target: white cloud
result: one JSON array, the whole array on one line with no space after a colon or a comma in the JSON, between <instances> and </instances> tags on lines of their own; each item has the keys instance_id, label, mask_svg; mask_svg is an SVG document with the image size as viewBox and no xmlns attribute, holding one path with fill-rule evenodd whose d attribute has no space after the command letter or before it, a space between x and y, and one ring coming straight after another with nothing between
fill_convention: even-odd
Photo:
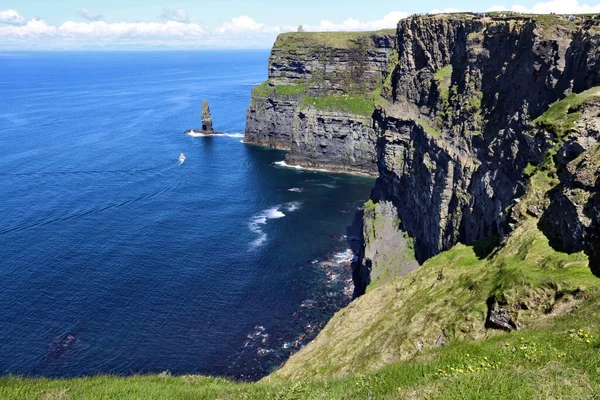
<instances>
[{"instance_id":1,"label":"white cloud","mask_svg":"<svg viewBox=\"0 0 600 400\"><path fill-rule=\"evenodd\" d=\"M23 26L0 26L0 37L4 36L23 37L38 36L51 35L55 35L57 31L56 27L47 25L43 20L38 19L34 19L29 21Z\"/></svg>"},{"instance_id":2,"label":"white cloud","mask_svg":"<svg viewBox=\"0 0 600 400\"><path fill-rule=\"evenodd\" d=\"M171 21L183 23L189 23L189 18L185 9L180 8L178 9L164 8L159 18L166 21Z\"/></svg>"},{"instance_id":3,"label":"white cloud","mask_svg":"<svg viewBox=\"0 0 600 400\"><path fill-rule=\"evenodd\" d=\"M281 27L269 27L263 24L258 23L251 18L247 16L239 16L241 17L233 18L230 22L226 22L216 30L221 34L228 33L257 32L262 33L276 33L281 32Z\"/></svg>"},{"instance_id":4,"label":"white cloud","mask_svg":"<svg viewBox=\"0 0 600 400\"><path fill-rule=\"evenodd\" d=\"M78 11L78 15L90 21L97 21L102 20L104 16L101 12L93 11L87 8L83 8Z\"/></svg>"},{"instance_id":5,"label":"white cloud","mask_svg":"<svg viewBox=\"0 0 600 400\"><path fill-rule=\"evenodd\" d=\"M10 9L8 10L0 11L0 23L8 24L10 25L21 26L27 23L26 19L14 10Z\"/></svg>"},{"instance_id":6,"label":"white cloud","mask_svg":"<svg viewBox=\"0 0 600 400\"><path fill-rule=\"evenodd\" d=\"M341 23L334 23L330 21L323 20L317 26L304 26L305 30L310 31L368 31L384 29L391 29L396 27L400 19L408 17L409 13L396 11L388 14L379 20L366 22L361 22L358 20L350 18Z\"/></svg>"},{"instance_id":7,"label":"white cloud","mask_svg":"<svg viewBox=\"0 0 600 400\"><path fill-rule=\"evenodd\" d=\"M179 48L192 49L213 47L230 48L267 48L271 47L277 35L283 32L295 31L297 26L270 26L259 22L246 15L237 17L213 29L194 23L189 23L185 10L179 9L174 13L163 13L164 17L177 15L181 21L170 20L159 22L131 22L111 23L103 21L94 21L84 22L68 21L58 26L50 25L40 19L26 21L22 26L14 25L0 26L0 48L21 49L49 49L58 48L65 49L92 48L96 47L125 49L130 48ZM349 19L341 23L323 21L315 26L303 25L307 31L362 31L395 28L399 20L409 15L403 12L392 12L379 20L363 22L355 19Z\"/></svg>"},{"instance_id":8,"label":"white cloud","mask_svg":"<svg viewBox=\"0 0 600 400\"><path fill-rule=\"evenodd\" d=\"M587 4L582 4L577 0L552 0L545 2L539 2L535 4L530 8L522 5L513 5L510 7L506 7L499 5L492 6L488 11L511 11L523 13L547 14L551 12L562 14L600 13L600 4L595 4L591 5Z\"/></svg>"}]
</instances>

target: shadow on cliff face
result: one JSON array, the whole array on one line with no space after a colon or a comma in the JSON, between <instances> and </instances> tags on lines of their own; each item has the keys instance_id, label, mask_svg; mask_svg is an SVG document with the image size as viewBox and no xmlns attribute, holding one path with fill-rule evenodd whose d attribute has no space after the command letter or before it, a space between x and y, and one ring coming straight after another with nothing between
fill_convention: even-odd
<instances>
[{"instance_id":1,"label":"shadow on cliff face","mask_svg":"<svg viewBox=\"0 0 600 400\"><path fill-rule=\"evenodd\" d=\"M501 242L499 235L495 235L476 241L473 245L473 249L476 255L480 260L486 258L491 255Z\"/></svg>"},{"instance_id":2,"label":"shadow on cliff face","mask_svg":"<svg viewBox=\"0 0 600 400\"><path fill-rule=\"evenodd\" d=\"M548 239L550 245L554 250L571 254L582 251L589 257L589 266L592 273L600 278L600 191L591 195L585 204L579 204L575 202L577 194L573 195L574 191L567 192L558 187L551 192L552 202L541 218L538 227ZM582 197L580 192L578 197Z\"/></svg>"},{"instance_id":3,"label":"shadow on cliff face","mask_svg":"<svg viewBox=\"0 0 600 400\"><path fill-rule=\"evenodd\" d=\"M367 285L370 283L370 275L369 277L370 266L365 267L361 267L363 256L362 252L363 246L362 228L363 224L364 210L361 209L356 211L351 225L346 228L346 235L349 248L358 256L358 260L352 262L352 278L355 288L354 287L353 300L365 293Z\"/></svg>"}]
</instances>

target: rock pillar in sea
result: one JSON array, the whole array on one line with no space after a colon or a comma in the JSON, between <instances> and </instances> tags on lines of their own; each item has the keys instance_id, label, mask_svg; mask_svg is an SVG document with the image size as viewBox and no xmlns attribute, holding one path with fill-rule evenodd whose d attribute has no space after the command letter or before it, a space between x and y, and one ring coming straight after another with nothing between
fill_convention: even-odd
<instances>
[{"instance_id":1,"label":"rock pillar in sea","mask_svg":"<svg viewBox=\"0 0 600 400\"><path fill-rule=\"evenodd\" d=\"M213 128L212 117L210 111L209 105L207 100L204 100L202 110L202 130L208 132L214 132Z\"/></svg>"}]
</instances>

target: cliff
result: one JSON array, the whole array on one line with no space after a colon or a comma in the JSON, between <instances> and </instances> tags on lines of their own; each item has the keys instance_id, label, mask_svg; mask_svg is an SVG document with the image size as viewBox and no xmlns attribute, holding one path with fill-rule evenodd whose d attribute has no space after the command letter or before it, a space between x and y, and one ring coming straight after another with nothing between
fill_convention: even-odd
<instances>
[{"instance_id":1,"label":"cliff","mask_svg":"<svg viewBox=\"0 0 600 400\"><path fill-rule=\"evenodd\" d=\"M528 177L524 172L528 166L541 164L547 150L563 139L556 133L532 123L556 101L600 84L597 54L600 32L596 21L573 23L552 15L513 19L480 19L463 15L408 19L400 22L397 33L398 59L392 68L391 85L386 93L391 103L380 123L381 138L377 146L379 177L373 196L375 201L389 201L396 206L402 229L415 239L415 254L420 263L460 242L468 244L485 237L496 235L501 239L511 230L509 214L512 203L524 194Z\"/></svg>"},{"instance_id":2,"label":"cliff","mask_svg":"<svg viewBox=\"0 0 600 400\"><path fill-rule=\"evenodd\" d=\"M484 19L465 14L410 18L399 22L397 33L341 34L292 34L280 36L271 56L269 80L255 89L248 115L247 142L291 149L287 160L309 166L323 166L354 172L377 171L378 179L371 199L365 204L363 222L364 247L356 275L369 290L333 317L313 342L292 356L279 370L257 383L230 382L223 379L189 375L181 376L98 377L58 380L11 377L0 378L0 398L92 398L122 396L163 399L181 397L286 399L455 398L596 398L600 384L600 340L596 333L600 328L600 234L600 30L595 20L572 22L553 16L524 16ZM349 49L368 48L369 72L342 82L336 78L353 70ZM349 90L353 85L373 89L374 93ZM315 71L337 71L326 77Z\"/></svg>"},{"instance_id":3,"label":"cliff","mask_svg":"<svg viewBox=\"0 0 600 400\"><path fill-rule=\"evenodd\" d=\"M355 33L288 33L279 36L270 55L268 80L253 90L251 104L247 114L245 142L252 143L290 150L286 160L289 164L374 175L377 171L375 145L377 137L371 116L383 84L389 57L394 47L394 31Z\"/></svg>"},{"instance_id":4,"label":"cliff","mask_svg":"<svg viewBox=\"0 0 600 400\"><path fill-rule=\"evenodd\" d=\"M371 200L365 205L363 221L363 250L357 270L357 288L367 288L367 294L336 315L314 341L293 357L272 378L297 379L318 374L335 376L378 368L457 339L480 339L493 335L493 330L523 329L545 315L569 312L598 288L599 251L600 117L600 28L597 20L571 22L556 16L533 16L480 18L467 14L408 18L400 21L379 94L383 97L371 111L378 176Z\"/></svg>"}]
</instances>

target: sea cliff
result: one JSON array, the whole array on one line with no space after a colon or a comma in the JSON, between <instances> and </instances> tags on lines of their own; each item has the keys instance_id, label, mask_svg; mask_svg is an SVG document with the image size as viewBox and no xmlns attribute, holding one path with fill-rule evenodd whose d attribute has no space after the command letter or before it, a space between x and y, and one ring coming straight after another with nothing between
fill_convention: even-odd
<instances>
[{"instance_id":1,"label":"sea cliff","mask_svg":"<svg viewBox=\"0 0 600 400\"><path fill-rule=\"evenodd\" d=\"M348 147L372 149L378 176L372 195L363 212L363 248L355 270L355 285L364 296L334 317L317 339L288 361L273 377L297 378L321 374L341 375L366 369L376 369L398 360L413 357L425 348L436 348L455 338L486 338L490 329L511 330L531 326L536 318L558 309L565 312L583 299L579 295L596 291L600 231L598 102L600 98L600 21L569 21L554 15L536 15L483 18L469 14L410 17L399 22L396 33L384 42L392 44L380 73L370 105L368 136L354 127ZM320 126L296 123L308 114L296 108L291 131L292 143L288 159L304 166L342 164L353 165L354 160L340 151L330 158L320 150L334 145L339 124L319 115ZM318 94L323 97L336 93L340 87L333 85Z\"/></svg>"},{"instance_id":2,"label":"sea cliff","mask_svg":"<svg viewBox=\"0 0 600 400\"><path fill-rule=\"evenodd\" d=\"M7 378L0 381L0 393L9 398L67 398L94 398L121 393L147 398L173 397L290 399L441 398L596 398L600 384L600 337L600 211L600 21L596 19L569 21L555 15L490 14L491 19L465 14L411 17L400 21L396 31L359 34L286 34L279 37L271 55L268 81L253 90L245 142L289 150L288 163L378 176L373 192L361 213L363 237L360 261L354 265L356 284L367 292L337 313L312 342L295 354L276 371L258 383L245 384L198 376L114 378L99 377L60 381Z\"/></svg>"},{"instance_id":3,"label":"sea cliff","mask_svg":"<svg viewBox=\"0 0 600 400\"><path fill-rule=\"evenodd\" d=\"M280 35L273 48L269 61L269 79L253 90L251 104L248 110L245 142L269 146L280 149L290 150L286 159L287 164L372 175L376 175L376 132L373 125L372 115L375 104L378 100L389 59L395 46L395 33L391 30L365 33L290 33Z\"/></svg>"}]
</instances>

